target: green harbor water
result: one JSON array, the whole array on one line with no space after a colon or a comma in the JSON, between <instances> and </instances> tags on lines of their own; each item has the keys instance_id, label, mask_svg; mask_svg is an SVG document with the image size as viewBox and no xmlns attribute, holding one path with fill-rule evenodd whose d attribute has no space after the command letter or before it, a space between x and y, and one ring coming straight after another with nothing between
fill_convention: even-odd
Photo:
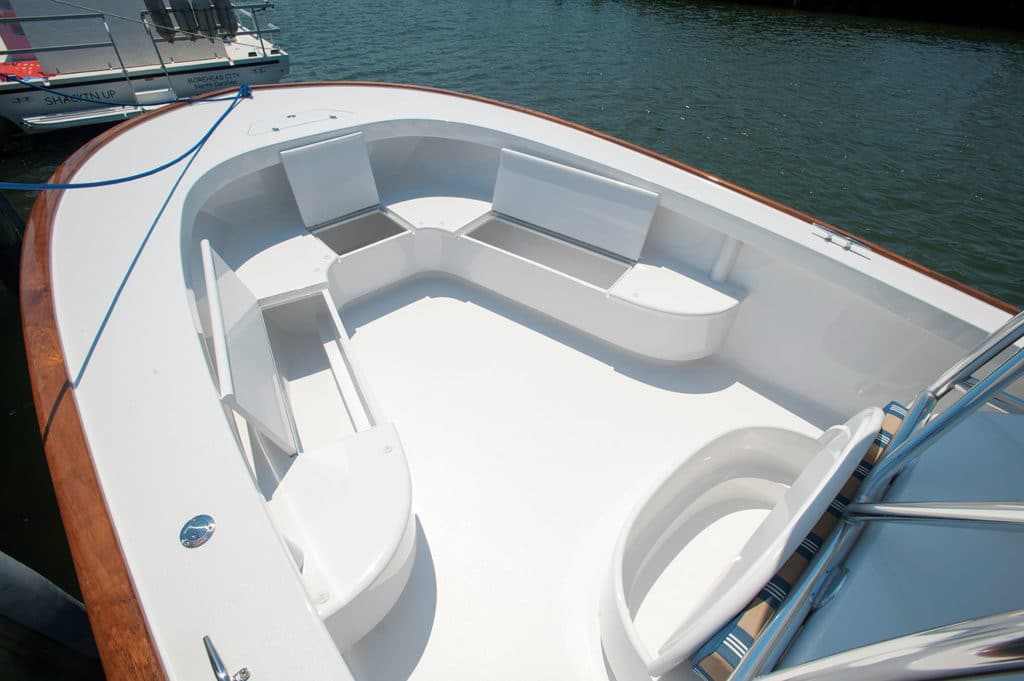
<instances>
[{"instance_id":1,"label":"green harbor water","mask_svg":"<svg viewBox=\"0 0 1024 681\"><path fill-rule=\"evenodd\" d=\"M455 0L363 2L278 0L271 19L282 28L279 39L291 56L291 80L373 80L430 85L479 94L554 114L672 156L811 214L1019 306L1024 305L1024 60L1024 34L775 9L726 3L641 0ZM0 350L10 359L0 392L6 447L0 470L0 549L36 567L73 593L77 588L53 502L28 388L15 298L5 290L0 293ZM41 182L97 129L3 141L0 179ZM26 215L34 197L9 195ZM202 133L182 130L183 149Z\"/></svg>"}]
</instances>

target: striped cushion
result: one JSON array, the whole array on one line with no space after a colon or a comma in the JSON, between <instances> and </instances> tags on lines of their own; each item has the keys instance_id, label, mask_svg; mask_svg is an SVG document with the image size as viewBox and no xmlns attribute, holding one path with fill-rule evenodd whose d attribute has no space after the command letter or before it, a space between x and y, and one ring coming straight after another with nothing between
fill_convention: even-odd
<instances>
[{"instance_id":1,"label":"striped cushion","mask_svg":"<svg viewBox=\"0 0 1024 681\"><path fill-rule=\"evenodd\" d=\"M882 456L907 414L907 408L893 401L886 406L882 428L854 473L812 530L778 572L747 607L702 646L694 655L693 670L707 681L726 681L784 599L835 526L846 507L854 497L862 481Z\"/></svg>"}]
</instances>

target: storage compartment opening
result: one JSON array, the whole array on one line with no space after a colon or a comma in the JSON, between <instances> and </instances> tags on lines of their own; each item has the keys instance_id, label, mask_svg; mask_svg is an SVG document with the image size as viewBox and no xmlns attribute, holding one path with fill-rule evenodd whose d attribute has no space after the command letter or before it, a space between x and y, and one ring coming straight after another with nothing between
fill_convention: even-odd
<instances>
[{"instance_id":1,"label":"storage compartment opening","mask_svg":"<svg viewBox=\"0 0 1024 681\"><path fill-rule=\"evenodd\" d=\"M490 218L467 234L471 238L525 258L603 289L608 289L631 267L629 263L612 258L495 216Z\"/></svg>"},{"instance_id":2,"label":"storage compartment opening","mask_svg":"<svg viewBox=\"0 0 1024 681\"><path fill-rule=\"evenodd\" d=\"M314 449L335 441L356 431L348 406L343 398L331 359L331 354L337 352L338 334L322 294L318 294L262 310L277 367L290 408L301 451Z\"/></svg>"},{"instance_id":3,"label":"storage compartment opening","mask_svg":"<svg viewBox=\"0 0 1024 681\"><path fill-rule=\"evenodd\" d=\"M321 228L314 230L312 233L339 255L343 255L401 233L407 231L389 216L377 211L363 215Z\"/></svg>"}]
</instances>

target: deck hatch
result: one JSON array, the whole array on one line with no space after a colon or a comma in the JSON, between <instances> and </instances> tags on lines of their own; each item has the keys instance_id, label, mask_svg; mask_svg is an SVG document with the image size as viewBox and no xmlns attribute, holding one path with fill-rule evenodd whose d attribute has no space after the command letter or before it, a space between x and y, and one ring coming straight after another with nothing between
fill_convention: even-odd
<instances>
[{"instance_id":1,"label":"deck hatch","mask_svg":"<svg viewBox=\"0 0 1024 681\"><path fill-rule=\"evenodd\" d=\"M573 240L580 241L631 260L639 260L659 199L658 194L632 185L557 163L502 148L493 201L494 211L543 228Z\"/></svg>"}]
</instances>

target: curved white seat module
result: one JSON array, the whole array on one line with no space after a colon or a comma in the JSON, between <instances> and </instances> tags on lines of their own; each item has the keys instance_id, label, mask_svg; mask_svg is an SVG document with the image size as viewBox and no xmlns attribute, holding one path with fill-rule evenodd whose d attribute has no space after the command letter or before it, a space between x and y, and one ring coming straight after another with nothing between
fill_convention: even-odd
<instances>
[{"instance_id":1,"label":"curved white seat module","mask_svg":"<svg viewBox=\"0 0 1024 681\"><path fill-rule=\"evenodd\" d=\"M358 241L363 247L350 249L333 247L340 257L329 267L330 294L340 306L422 272L442 272L468 281L633 353L664 361L688 361L713 355L723 344L740 304L740 291L720 286L698 272L684 272L667 264L640 261L658 208L659 195L645 189L562 164L503 148L494 186L492 210L481 213L480 202L473 200L466 210L475 217L467 224L439 213L428 219L440 205L431 196L426 209L416 214L408 199L395 211L389 204L385 209L415 226L407 231L396 229L378 231L376 240ZM333 230L360 232L359 218L313 231L326 242ZM448 196L442 205L456 201Z\"/></svg>"},{"instance_id":2,"label":"curved white seat module","mask_svg":"<svg viewBox=\"0 0 1024 681\"><path fill-rule=\"evenodd\" d=\"M408 464L397 432L391 424L379 424L369 409L352 419L356 432L337 431L317 438L296 428L296 404L284 393L264 315L257 299L205 239L200 243L217 379L222 401L244 419L250 430L249 469L267 500L268 513L287 547L312 604L338 646L352 645L366 634L391 610L403 591L413 565L416 535ZM309 296L292 301L291 317L297 319L303 311L318 310L329 323L321 329L328 347L334 344L340 323L324 312L332 303L324 293L316 290ZM342 422L346 411L354 413L358 398L350 397L345 406L321 415L330 422ZM340 403L315 394L309 401L325 409ZM344 368L333 371L335 381L342 385ZM331 363L344 366L344 358Z\"/></svg>"},{"instance_id":3,"label":"curved white seat module","mask_svg":"<svg viewBox=\"0 0 1024 681\"><path fill-rule=\"evenodd\" d=\"M842 425L830 428L817 438L775 428L746 428L725 434L696 451L653 488L627 519L614 550L611 576L602 599L600 619L602 641L606 658L618 681L634 681L663 675L689 660L697 649L753 599L810 532L856 468L882 425L882 410L869 407Z\"/></svg>"},{"instance_id":4,"label":"curved white seat module","mask_svg":"<svg viewBox=\"0 0 1024 681\"><path fill-rule=\"evenodd\" d=\"M406 458L396 430L390 423L358 433L328 449L302 452L287 472L267 506L273 521L293 552L308 596L334 640L341 646L351 645L367 634L393 608L408 580L414 559L416 530L411 507L411 484Z\"/></svg>"}]
</instances>

